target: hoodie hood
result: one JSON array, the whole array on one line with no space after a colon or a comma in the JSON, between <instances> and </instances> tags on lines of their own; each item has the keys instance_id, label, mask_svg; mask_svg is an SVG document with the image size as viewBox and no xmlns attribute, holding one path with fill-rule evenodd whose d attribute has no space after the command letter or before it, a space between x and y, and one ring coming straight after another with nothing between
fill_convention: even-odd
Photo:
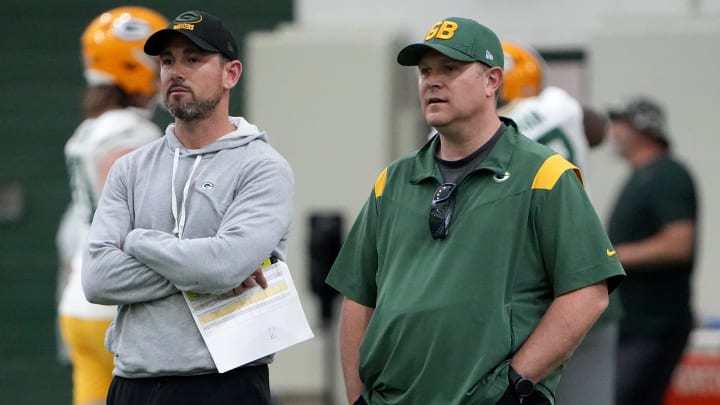
<instances>
[{"instance_id":1,"label":"hoodie hood","mask_svg":"<svg viewBox=\"0 0 720 405\"><path fill-rule=\"evenodd\" d=\"M182 237L186 221L186 204L190 187L192 183L194 173L199 166L204 156L224 150L236 149L247 145L256 140L267 143L267 135L241 117L228 117L229 121L234 125L236 129L202 148L195 150L187 150L175 136L175 123L168 125L166 132L166 144L173 154L173 159L171 185L171 202L172 214L175 221L173 233L180 238ZM180 158L195 158L179 198L176 189L176 180L180 166Z\"/></svg>"},{"instance_id":2,"label":"hoodie hood","mask_svg":"<svg viewBox=\"0 0 720 405\"><path fill-rule=\"evenodd\" d=\"M231 149L247 145L251 142L258 140L267 143L268 139L266 133L258 129L258 127L250 123L242 117L228 117L229 120L237 129L225 135L208 145L200 149L194 150L188 150L182 145L175 135L175 123L169 124L166 129L165 134L167 145L172 151L179 149L181 156L190 156L201 155L215 152L226 149Z\"/></svg>"}]
</instances>

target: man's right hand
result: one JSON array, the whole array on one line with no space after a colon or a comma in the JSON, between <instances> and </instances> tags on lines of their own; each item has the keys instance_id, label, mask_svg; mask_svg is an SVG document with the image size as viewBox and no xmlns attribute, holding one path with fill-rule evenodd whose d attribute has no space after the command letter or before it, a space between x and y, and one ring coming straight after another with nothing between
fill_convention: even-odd
<instances>
[{"instance_id":1,"label":"man's right hand","mask_svg":"<svg viewBox=\"0 0 720 405\"><path fill-rule=\"evenodd\" d=\"M254 272L238 286L227 292L222 295L228 297L237 296L241 294L248 289L252 288L259 285L262 289L266 289L268 287L268 283L267 279L264 274L262 268L259 268Z\"/></svg>"}]
</instances>

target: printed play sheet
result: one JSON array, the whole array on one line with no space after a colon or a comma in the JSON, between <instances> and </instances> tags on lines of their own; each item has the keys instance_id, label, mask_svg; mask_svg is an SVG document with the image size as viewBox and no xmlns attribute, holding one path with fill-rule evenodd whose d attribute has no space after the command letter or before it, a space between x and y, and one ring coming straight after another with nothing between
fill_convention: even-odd
<instances>
[{"instance_id":1,"label":"printed play sheet","mask_svg":"<svg viewBox=\"0 0 720 405\"><path fill-rule=\"evenodd\" d=\"M313 337L287 265L282 260L272 263L268 260L262 267L269 286L264 290L258 286L251 288L236 296L208 294L184 293L185 298L219 372L224 372L289 347Z\"/></svg>"}]
</instances>

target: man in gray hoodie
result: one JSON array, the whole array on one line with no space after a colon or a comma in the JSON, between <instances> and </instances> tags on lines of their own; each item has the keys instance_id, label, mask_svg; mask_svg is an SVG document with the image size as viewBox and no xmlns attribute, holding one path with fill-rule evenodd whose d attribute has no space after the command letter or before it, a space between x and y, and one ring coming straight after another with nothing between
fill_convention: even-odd
<instances>
[{"instance_id":1,"label":"man in gray hoodie","mask_svg":"<svg viewBox=\"0 0 720 405\"><path fill-rule=\"evenodd\" d=\"M225 373L219 374L181 292L212 293L237 293L257 283L264 287L268 285L259 267L269 257L285 260L287 236L292 215L294 184L292 171L285 159L268 144L265 134L241 117L229 117L229 94L243 73L234 38L218 18L204 12L190 11L178 15L168 27L149 36L144 48L146 54L161 57L161 93L166 107L176 120L168 126L164 137L117 160L110 173L91 226L82 271L83 288L89 302L119 306L118 316L106 335L106 346L114 355L114 378L108 394L108 404L270 404L268 365L271 355Z\"/></svg>"}]
</instances>

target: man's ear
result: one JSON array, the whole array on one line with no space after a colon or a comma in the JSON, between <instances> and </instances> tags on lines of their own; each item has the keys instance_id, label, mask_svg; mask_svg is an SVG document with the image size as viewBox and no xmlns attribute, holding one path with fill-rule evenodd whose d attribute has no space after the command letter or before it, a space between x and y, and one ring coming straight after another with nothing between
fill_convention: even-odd
<instances>
[{"instance_id":1,"label":"man's ear","mask_svg":"<svg viewBox=\"0 0 720 405\"><path fill-rule=\"evenodd\" d=\"M492 67L488 72L488 84L486 90L486 96L494 98L500 92L500 88L502 84L503 76L503 70L496 67Z\"/></svg>"},{"instance_id":2,"label":"man's ear","mask_svg":"<svg viewBox=\"0 0 720 405\"><path fill-rule=\"evenodd\" d=\"M223 74L223 86L229 90L233 88L238 82L242 74L242 63L238 60L233 60L225 64Z\"/></svg>"}]
</instances>

